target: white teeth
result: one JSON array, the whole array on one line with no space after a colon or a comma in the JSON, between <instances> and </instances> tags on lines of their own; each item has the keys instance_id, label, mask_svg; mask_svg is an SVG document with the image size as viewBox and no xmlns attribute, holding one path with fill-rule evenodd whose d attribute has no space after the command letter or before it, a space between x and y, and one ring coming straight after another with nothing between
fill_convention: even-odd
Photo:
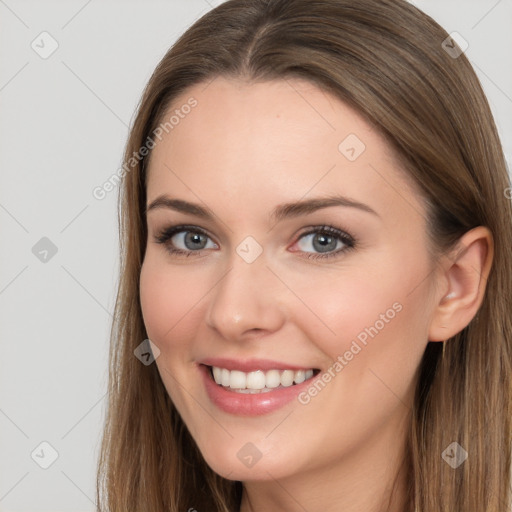
<instances>
[{"instance_id":1,"label":"white teeth","mask_svg":"<svg viewBox=\"0 0 512 512\"><path fill-rule=\"evenodd\" d=\"M217 383L221 383L222 381L222 374L223 372L221 368L217 367L212 367L214 379Z\"/></svg>"},{"instance_id":2,"label":"white teeth","mask_svg":"<svg viewBox=\"0 0 512 512\"><path fill-rule=\"evenodd\" d=\"M246 386L246 381L248 380L248 376L243 372L234 370L230 372L230 387L232 387L242 389L248 387L252 387L250 386Z\"/></svg>"},{"instance_id":3,"label":"white teeth","mask_svg":"<svg viewBox=\"0 0 512 512\"><path fill-rule=\"evenodd\" d=\"M245 387L251 389L259 390L264 388L266 381L265 374L262 370L257 370L247 374L246 385L244 386L233 386L232 382L230 387L236 387L241 388Z\"/></svg>"},{"instance_id":4,"label":"white teeth","mask_svg":"<svg viewBox=\"0 0 512 512\"><path fill-rule=\"evenodd\" d=\"M294 384L299 384L311 378L314 373L312 369L294 371L292 370L280 370L274 369L266 371L258 370L246 373L238 370L230 370L213 366L212 369L214 381L218 384L227 387L242 393L251 393L267 392L279 387L288 387Z\"/></svg>"},{"instance_id":5,"label":"white teeth","mask_svg":"<svg viewBox=\"0 0 512 512\"><path fill-rule=\"evenodd\" d=\"M268 388L264 388L260 390L252 389L237 389L236 392L246 394L256 394L268 392L273 390Z\"/></svg>"},{"instance_id":6,"label":"white teeth","mask_svg":"<svg viewBox=\"0 0 512 512\"><path fill-rule=\"evenodd\" d=\"M265 384L267 388L275 388L279 386L281 382L281 378L279 370L270 370L266 372L266 384Z\"/></svg>"},{"instance_id":7,"label":"white teeth","mask_svg":"<svg viewBox=\"0 0 512 512\"><path fill-rule=\"evenodd\" d=\"M297 384L301 383L306 379L304 370L300 370L296 372L295 371L294 382Z\"/></svg>"},{"instance_id":8,"label":"white teeth","mask_svg":"<svg viewBox=\"0 0 512 512\"><path fill-rule=\"evenodd\" d=\"M221 381L220 383L224 386L230 386L230 371L226 369L222 369Z\"/></svg>"},{"instance_id":9,"label":"white teeth","mask_svg":"<svg viewBox=\"0 0 512 512\"><path fill-rule=\"evenodd\" d=\"M288 387L292 385L294 380L294 372L291 370L285 370L281 375L281 385L285 387Z\"/></svg>"}]
</instances>

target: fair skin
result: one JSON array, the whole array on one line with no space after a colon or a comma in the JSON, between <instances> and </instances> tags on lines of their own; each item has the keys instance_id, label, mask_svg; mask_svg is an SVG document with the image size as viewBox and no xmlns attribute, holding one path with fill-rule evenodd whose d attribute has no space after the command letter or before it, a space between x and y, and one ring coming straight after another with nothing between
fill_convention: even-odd
<instances>
[{"instance_id":1,"label":"fair skin","mask_svg":"<svg viewBox=\"0 0 512 512\"><path fill-rule=\"evenodd\" d=\"M147 206L162 194L210 209L214 216L209 219L163 207L147 211L148 242L140 278L141 305L148 336L161 352L156 362L165 387L209 466L223 477L245 482L241 511L381 512L388 501L393 478L401 463L418 367L428 341L444 341L466 327L481 303L492 258L491 236L483 226L465 234L457 251L441 259L435 270L427 248L426 216L423 202L392 154L387 142L361 117L341 101L305 81L297 79L249 84L219 77L209 84L194 85L173 102L172 111L193 96L199 104L157 144L152 153L147 186ZM210 400L198 371L198 361L212 356L239 360L268 359L320 370L319 379L350 346L371 325L379 330L345 366L306 405L295 399L276 410L250 417L222 410ZM332 206L276 220L269 216L278 205L336 194L366 204L374 213L349 206ZM326 258L308 258L322 253L321 235L305 235L314 227L330 226L346 232L356 240L353 248ZM164 228L184 224L205 230L202 249L185 242L183 232L162 244L154 240ZM351 162L337 147L351 133L366 145L364 151ZM250 264L237 253L237 246L250 235L264 251ZM262 456L251 468L241 462L236 453L250 441ZM389 511L401 512L407 475L400 474ZM344 241L330 234L332 255L345 246ZM168 253L171 246L189 252L188 256Z\"/></svg>"}]
</instances>

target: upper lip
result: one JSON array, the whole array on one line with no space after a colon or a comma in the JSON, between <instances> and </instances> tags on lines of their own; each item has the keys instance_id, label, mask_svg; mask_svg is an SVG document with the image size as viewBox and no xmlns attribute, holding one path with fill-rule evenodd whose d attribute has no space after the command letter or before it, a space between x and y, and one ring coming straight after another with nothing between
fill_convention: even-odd
<instances>
[{"instance_id":1,"label":"upper lip","mask_svg":"<svg viewBox=\"0 0 512 512\"><path fill-rule=\"evenodd\" d=\"M291 370L296 371L301 370L314 369L311 365L295 365L278 361L263 359L256 359L240 360L225 358L207 358L199 361L197 363L209 366L213 366L223 368L229 370L237 370L245 372L250 372L258 370L262 370L265 371L274 369L281 370Z\"/></svg>"}]
</instances>

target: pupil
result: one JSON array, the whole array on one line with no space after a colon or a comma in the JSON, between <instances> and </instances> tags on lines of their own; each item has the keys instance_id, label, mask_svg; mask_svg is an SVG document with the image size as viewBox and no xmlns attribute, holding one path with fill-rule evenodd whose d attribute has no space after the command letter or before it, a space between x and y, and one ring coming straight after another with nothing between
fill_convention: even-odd
<instances>
[{"instance_id":1,"label":"pupil","mask_svg":"<svg viewBox=\"0 0 512 512\"><path fill-rule=\"evenodd\" d=\"M320 252L327 252L336 248L336 239L331 236L323 234L318 234L320 235L315 236L313 240L313 244L316 250Z\"/></svg>"},{"instance_id":2,"label":"pupil","mask_svg":"<svg viewBox=\"0 0 512 512\"><path fill-rule=\"evenodd\" d=\"M204 240L201 240L202 235L201 234L188 232L185 237L185 245L190 249L198 249L197 245L199 244L200 245L200 249L204 247ZM191 248L189 244L193 246Z\"/></svg>"}]
</instances>

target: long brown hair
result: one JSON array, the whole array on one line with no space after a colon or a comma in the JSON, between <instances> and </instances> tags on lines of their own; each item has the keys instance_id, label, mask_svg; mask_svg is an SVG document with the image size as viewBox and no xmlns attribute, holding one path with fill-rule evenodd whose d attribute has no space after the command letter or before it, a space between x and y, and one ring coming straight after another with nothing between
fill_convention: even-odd
<instances>
[{"instance_id":1,"label":"long brown hair","mask_svg":"<svg viewBox=\"0 0 512 512\"><path fill-rule=\"evenodd\" d=\"M490 108L477 77L465 55L447 50L457 48L435 21L404 0L228 0L196 21L178 40L159 63L145 89L126 145L124 174L119 197L121 272L111 333L109 399L97 475L98 511L112 512L209 510L236 512L240 504L242 484L219 477L207 466L166 392L155 364L144 366L134 355L134 350L146 337L139 299L139 279L147 237L145 215L147 166L153 135L176 97L192 85L221 76L261 81L297 77L307 79L353 107L388 140L423 196L429 212L429 237L434 255L444 254L467 231L479 225L487 226L494 237L494 258L481 308L467 327L445 343L428 343L421 363L407 446L408 507L419 512L503 512L510 505L512 393L511 377L512 335L512 266L508 260L512 246L512 207L504 192L510 186L504 156ZM466 461L455 470L443 460L442 451L455 440L469 453Z\"/></svg>"}]
</instances>

